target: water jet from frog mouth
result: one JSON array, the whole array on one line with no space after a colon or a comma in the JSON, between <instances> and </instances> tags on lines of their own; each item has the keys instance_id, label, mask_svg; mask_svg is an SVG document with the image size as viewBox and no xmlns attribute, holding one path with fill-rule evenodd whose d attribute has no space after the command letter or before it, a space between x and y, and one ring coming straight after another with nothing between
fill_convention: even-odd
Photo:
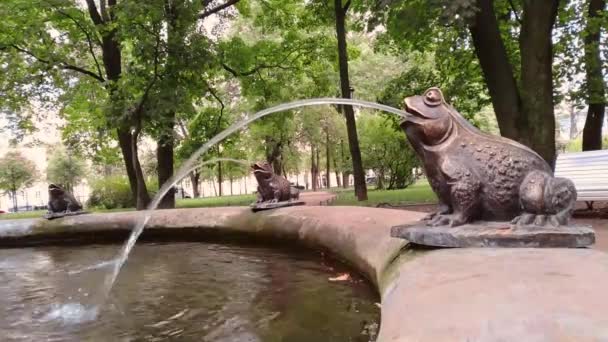
<instances>
[{"instance_id":1,"label":"water jet from frog mouth","mask_svg":"<svg viewBox=\"0 0 608 342\"><path fill-rule=\"evenodd\" d=\"M409 115L407 112L388 106L372 102L358 100L338 98L314 98L306 100L300 100L279 105L258 112L232 125L212 138L202 146L186 160L173 176L163 184L143 213L139 217L135 226L130 236L122 248L110 272L104 282L101 292L97 298L97 301L101 306L107 299L119 273L136 241L141 234L145 226L151 217L152 211L156 209L161 200L180 180L186 176L193 170L200 166L198 163L199 157L216 144L222 141L230 135L242 129L254 121L270 114L307 106L324 105L349 105L380 110L387 112L392 113L404 118Z\"/></svg>"}]
</instances>

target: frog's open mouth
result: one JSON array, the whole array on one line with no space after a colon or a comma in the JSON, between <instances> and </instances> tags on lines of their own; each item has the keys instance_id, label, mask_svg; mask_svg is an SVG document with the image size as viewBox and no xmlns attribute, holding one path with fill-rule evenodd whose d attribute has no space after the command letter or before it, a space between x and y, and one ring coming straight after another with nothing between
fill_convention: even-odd
<instances>
[{"instance_id":1,"label":"frog's open mouth","mask_svg":"<svg viewBox=\"0 0 608 342\"><path fill-rule=\"evenodd\" d=\"M262 166L258 164L260 163L256 163L251 165L251 169L253 170L254 174L260 173L263 174L269 173L271 172L267 170Z\"/></svg>"},{"instance_id":2,"label":"frog's open mouth","mask_svg":"<svg viewBox=\"0 0 608 342\"><path fill-rule=\"evenodd\" d=\"M49 192L57 194L63 192L61 188L58 186L54 184L49 184L48 188Z\"/></svg>"},{"instance_id":3,"label":"frog's open mouth","mask_svg":"<svg viewBox=\"0 0 608 342\"><path fill-rule=\"evenodd\" d=\"M412 100L413 99L408 97L404 99L404 109L405 111L408 115L403 118L400 123L402 124L406 122L415 122L417 118L421 119L423 119L426 117L423 115L417 110L413 107L411 102Z\"/></svg>"}]
</instances>

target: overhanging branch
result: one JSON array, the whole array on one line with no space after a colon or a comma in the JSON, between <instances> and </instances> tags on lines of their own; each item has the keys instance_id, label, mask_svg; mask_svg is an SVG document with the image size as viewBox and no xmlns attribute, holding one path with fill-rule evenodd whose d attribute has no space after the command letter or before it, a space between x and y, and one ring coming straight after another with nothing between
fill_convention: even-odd
<instances>
[{"instance_id":1,"label":"overhanging branch","mask_svg":"<svg viewBox=\"0 0 608 342\"><path fill-rule=\"evenodd\" d=\"M16 45L12 44L11 47L18 51L26 54L32 57L38 61L50 65L55 65L61 69L70 70L76 71L82 74L87 75L101 82L105 82L105 80L102 76L81 67L70 64L64 61L61 61L56 64L49 60L44 59L37 56L32 52L26 49L20 47Z\"/></svg>"},{"instance_id":2,"label":"overhanging branch","mask_svg":"<svg viewBox=\"0 0 608 342\"><path fill-rule=\"evenodd\" d=\"M351 0L348 0L344 6L343 5L343 10L344 14L346 14L351 4Z\"/></svg>"},{"instance_id":3,"label":"overhanging branch","mask_svg":"<svg viewBox=\"0 0 608 342\"><path fill-rule=\"evenodd\" d=\"M241 0L228 0L226 3L219 5L208 10L205 10L203 13L199 14L199 19L204 19L209 16L213 14L217 13L239 2Z\"/></svg>"},{"instance_id":4,"label":"overhanging branch","mask_svg":"<svg viewBox=\"0 0 608 342\"><path fill-rule=\"evenodd\" d=\"M90 17L95 25L100 25L104 23L104 21L100 15L94 0L86 0L87 5Z\"/></svg>"},{"instance_id":5,"label":"overhanging branch","mask_svg":"<svg viewBox=\"0 0 608 342\"><path fill-rule=\"evenodd\" d=\"M59 8L53 4L49 3L52 6L61 14L66 17L70 19L85 35L88 44L89 52L93 59L95 63L98 74L99 75L103 74L99 63L95 53L93 43L93 39L91 35L88 30L84 27L80 21L75 18ZM101 43L98 39L96 43L100 45Z\"/></svg>"}]
</instances>

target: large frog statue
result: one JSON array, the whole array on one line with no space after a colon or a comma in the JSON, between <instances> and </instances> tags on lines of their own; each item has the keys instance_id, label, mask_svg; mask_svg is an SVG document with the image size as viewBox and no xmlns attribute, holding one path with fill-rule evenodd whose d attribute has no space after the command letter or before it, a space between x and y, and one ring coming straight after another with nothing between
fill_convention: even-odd
<instances>
[{"instance_id":1,"label":"large frog statue","mask_svg":"<svg viewBox=\"0 0 608 342\"><path fill-rule=\"evenodd\" d=\"M475 220L502 221L511 220L512 224L542 226L548 224L555 226L566 225L571 215L577 196L573 182L564 178L555 178L549 165L536 153L526 146L505 138L484 134L469 123L452 107L445 102L442 92L437 88L430 88L421 96L405 98L405 109L409 115L400 123L422 163L432 188L439 200L439 211L426 217L427 224L433 226L458 226Z\"/></svg>"},{"instance_id":2,"label":"large frog statue","mask_svg":"<svg viewBox=\"0 0 608 342\"><path fill-rule=\"evenodd\" d=\"M48 215L59 214L63 214L77 212L82 210L82 206L75 198L71 193L65 190L61 186L54 184L49 184L48 189L49 198L48 207Z\"/></svg>"},{"instance_id":3,"label":"large frog statue","mask_svg":"<svg viewBox=\"0 0 608 342\"><path fill-rule=\"evenodd\" d=\"M299 199L299 190L296 188L291 186L290 182L285 178L274 173L272 166L267 162L262 161L254 163L251 167L258 184L258 196L257 203L275 203Z\"/></svg>"}]
</instances>

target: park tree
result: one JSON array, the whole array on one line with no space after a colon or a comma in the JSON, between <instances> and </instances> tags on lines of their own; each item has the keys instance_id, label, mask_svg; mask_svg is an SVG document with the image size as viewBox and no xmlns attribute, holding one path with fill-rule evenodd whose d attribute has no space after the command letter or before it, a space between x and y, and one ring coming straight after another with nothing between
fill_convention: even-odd
<instances>
[{"instance_id":1,"label":"park tree","mask_svg":"<svg viewBox=\"0 0 608 342\"><path fill-rule=\"evenodd\" d=\"M9 152L0 159L0 189L4 190L9 193L13 201L13 206L15 211L18 211L17 192L19 190L29 186L33 183L38 175L36 168L33 162L26 158L20 152Z\"/></svg>"},{"instance_id":2,"label":"park tree","mask_svg":"<svg viewBox=\"0 0 608 342\"><path fill-rule=\"evenodd\" d=\"M335 49L329 28L308 12L305 3L297 1L274 1L266 6L253 3L246 14L235 23L229 39L222 41L222 65L226 73L239 80L240 94L244 99L241 107L244 111L253 112L296 99L334 95L335 86L332 60L335 55ZM300 110L292 110L271 115L258 120L250 125L247 139L251 142L255 158L263 158L270 163L277 174L288 172L290 167L295 168L298 163L288 159L298 157L296 144L297 134L295 122L300 114Z\"/></svg>"},{"instance_id":3,"label":"park tree","mask_svg":"<svg viewBox=\"0 0 608 342\"><path fill-rule=\"evenodd\" d=\"M52 153L48 161L46 173L47 179L50 183L61 184L68 192L73 192L74 186L78 184L86 175L86 165L82 159L70 152L63 149L58 149Z\"/></svg>"},{"instance_id":4,"label":"park tree","mask_svg":"<svg viewBox=\"0 0 608 342\"><path fill-rule=\"evenodd\" d=\"M603 70L604 66L604 62L602 57L600 41L602 31L606 26L605 8L606 4L606 0L589 0L587 6L586 24L583 36L584 46L584 60L585 64L587 105L588 106L587 115L583 131L583 136L582 147L583 151L602 149L602 131L606 105L606 87Z\"/></svg>"},{"instance_id":5,"label":"park tree","mask_svg":"<svg viewBox=\"0 0 608 342\"><path fill-rule=\"evenodd\" d=\"M148 202L149 197L137 152L141 133L153 135L160 142L157 154L160 158L159 181L163 181L173 173L173 145L174 111L183 111L197 95L204 96L200 84L205 77L201 72L213 58L211 42L198 27L208 17L225 11L239 2L238 0L189 2L159 0L143 2L128 0L87 1L57 0L38 0L30 1L10 0L0 3L0 11L4 19L0 25L0 57L7 76L2 81L3 101L0 107L6 112L8 108L14 113L34 99L42 103L52 101L58 104L73 103L72 99L80 99L80 110L88 104L95 108L78 113L95 113L91 128L92 132L111 132L118 143L132 192L137 199L137 207L142 210ZM195 77L199 82L187 83ZM97 101L82 101L92 97ZM173 204L169 197L167 206Z\"/></svg>"},{"instance_id":6,"label":"park tree","mask_svg":"<svg viewBox=\"0 0 608 342\"><path fill-rule=\"evenodd\" d=\"M391 41L400 51L431 51L435 57L434 63L452 65L444 70L444 77L457 79L461 83L471 82L469 78L458 69L479 68L496 115L501 135L522 142L535 150L550 164L554 164L555 154L554 85L553 64L554 48L552 40L554 28L558 13L559 0L535 1L531 0L513 1L471 0L454 2L450 1L396 0L382 3L384 7L371 4L362 8L371 9L376 15L369 22L373 28L377 24L384 23L387 29L386 39ZM459 93L453 93L454 98L460 98ZM387 18L385 22L378 18Z\"/></svg>"},{"instance_id":7,"label":"park tree","mask_svg":"<svg viewBox=\"0 0 608 342\"><path fill-rule=\"evenodd\" d=\"M351 0L347 0L344 4L342 0L334 0L334 6L336 34L338 45L338 61L340 77L340 89L342 98L351 98L351 89L349 76L347 44L346 39L347 30L346 23L346 19L349 8L351 4ZM346 122L350 152L353 165L353 173L355 188L355 195L359 201L367 200L367 190L360 148L357 134L357 130L353 107L349 105L343 105L342 107Z\"/></svg>"}]
</instances>

